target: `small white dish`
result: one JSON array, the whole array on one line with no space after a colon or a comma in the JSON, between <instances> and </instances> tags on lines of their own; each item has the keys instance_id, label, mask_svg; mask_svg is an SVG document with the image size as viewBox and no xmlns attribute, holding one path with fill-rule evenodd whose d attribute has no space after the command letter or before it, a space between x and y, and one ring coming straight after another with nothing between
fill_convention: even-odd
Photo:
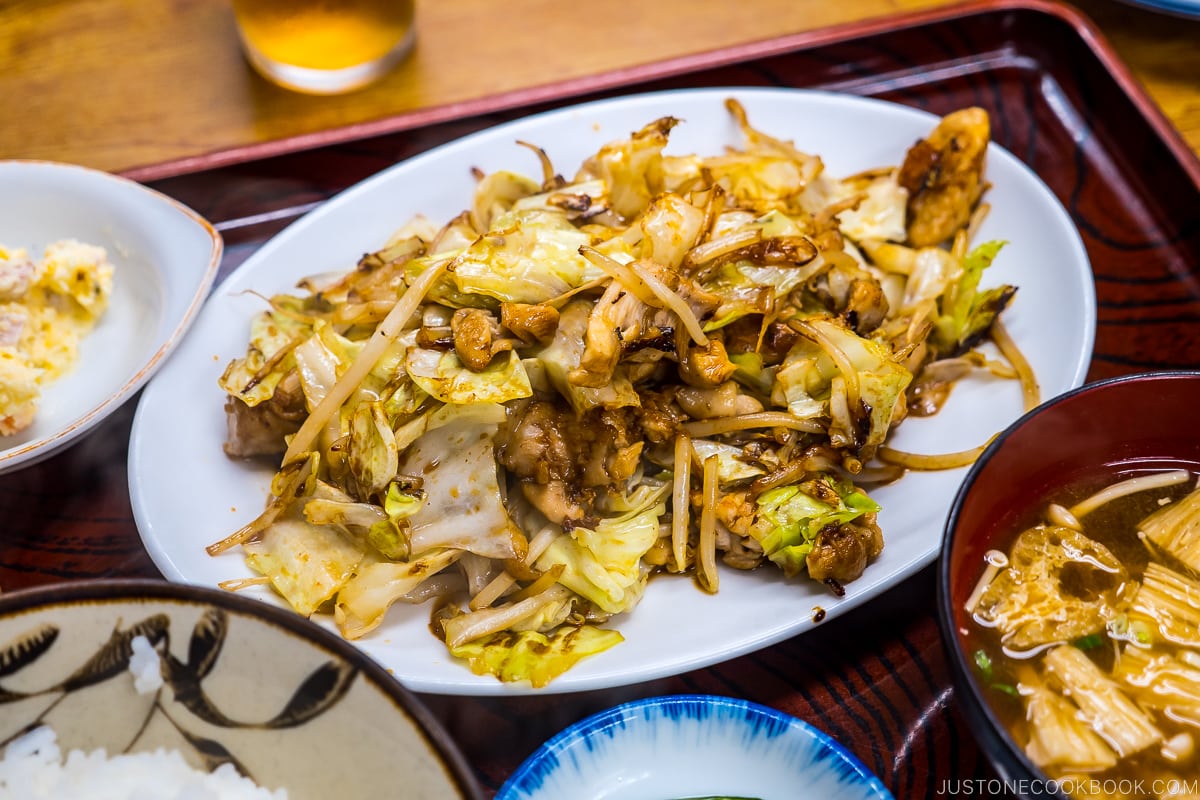
<instances>
[{"instance_id":1,"label":"small white dish","mask_svg":"<svg viewBox=\"0 0 1200 800\"><path fill-rule=\"evenodd\" d=\"M653 800L724 797L763 800L799 800L803 798L837 798L841 800L893 800L889 791L859 760L826 733L790 715L744 700L706 695L676 695L635 701L608 709L567 728L536 750L503 785L494 800Z\"/></svg>"},{"instance_id":2,"label":"small white dish","mask_svg":"<svg viewBox=\"0 0 1200 800\"><path fill-rule=\"evenodd\" d=\"M245 355L251 316L265 307L262 297L292 289L300 278L353 267L360 254L379 248L397 228L418 213L442 223L469 206L477 179L471 170L507 169L537 175L540 166L519 140L543 147L558 170L570 173L601 146L669 113L683 121L671 134L669 152L714 154L743 140L737 124L723 106L727 97L737 97L755 127L821 157L831 174L841 176L901 161L908 147L936 126L936 116L894 103L834 93L794 89L714 88L633 95L558 109L472 134L396 165L339 194L266 243L214 290L191 335L141 396L128 452L132 513L152 560L169 580L212 586L253 575L238 547L212 558L204 549L262 513L275 469L268 462L230 459L222 449L227 429L219 378L231 359ZM947 512L966 469L914 472L873 492L886 542L883 554L839 597L805 577L787 581L775 570L724 570L718 594L699 592L691 580L654 579L636 610L612 620L626 641L604 653L585 659L543 689L474 674L429 631L429 605L393 605L380 627L355 643L415 691L444 694L492 695L586 691L647 681L730 659L823 625L915 573L936 558ZM1083 383L1090 362L1096 323L1094 278L1080 236L1065 209L1028 166L994 143L988 153L989 212L976 241L999 239L1009 242L983 278L988 286L1006 282L1019 288L1005 315L1008 330L1033 367L1045 400ZM916 453L950 453L980 445L1024 413L1019 383L975 375L961 382L936 417L906 419L890 443ZM283 602L266 586L241 590L270 602ZM313 617L333 628L331 614Z\"/></svg>"},{"instance_id":3,"label":"small white dish","mask_svg":"<svg viewBox=\"0 0 1200 800\"><path fill-rule=\"evenodd\" d=\"M200 215L171 198L125 178L79 166L49 161L0 161L0 243L39 256L47 244L69 238L104 247L114 267L114 287L109 306L94 330L82 340L78 361L69 373L44 387L34 424L15 435L0 437L0 474L26 467L72 443L128 400L159 368L195 318L215 278L224 247L219 233Z\"/></svg>"}]
</instances>

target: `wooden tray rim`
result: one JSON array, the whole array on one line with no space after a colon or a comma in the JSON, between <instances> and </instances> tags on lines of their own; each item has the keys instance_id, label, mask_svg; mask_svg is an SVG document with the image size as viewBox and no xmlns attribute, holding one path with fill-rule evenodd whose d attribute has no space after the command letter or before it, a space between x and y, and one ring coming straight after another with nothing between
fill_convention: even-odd
<instances>
[{"instance_id":1,"label":"wooden tray rim","mask_svg":"<svg viewBox=\"0 0 1200 800\"><path fill-rule=\"evenodd\" d=\"M692 73L903 30L1007 11L1028 11L1058 18L1070 26L1097 58L1179 164L1181 169L1200 190L1200 160L1150 97L1093 22L1074 7L1052 0L976 0L958 5L895 14L796 33L525 88L486 97L406 112L375 120L241 146L124 170L119 174L144 183L414 129L490 113L520 108Z\"/></svg>"}]
</instances>

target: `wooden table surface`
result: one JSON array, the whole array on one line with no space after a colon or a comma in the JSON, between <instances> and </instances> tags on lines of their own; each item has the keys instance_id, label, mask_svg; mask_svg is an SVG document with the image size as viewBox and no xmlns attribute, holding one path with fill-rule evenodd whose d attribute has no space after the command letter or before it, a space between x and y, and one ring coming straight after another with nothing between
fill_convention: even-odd
<instances>
[{"instance_id":1,"label":"wooden table surface","mask_svg":"<svg viewBox=\"0 0 1200 800\"><path fill-rule=\"evenodd\" d=\"M593 6L542 0L418 0L419 44L411 58L378 84L356 93L323 99L291 93L260 80L241 59L227 3L200 0L147 3L130 0L0 0L0 158L43 158L156 177L183 172L222 153L249 155L287 140L296 149L346 127L384 125L397 114L426 113L443 120L481 99L768 38L945 4L938 0L677 0ZM832 624L753 654L660 681L598 692L525 698L423 697L471 759L489 796L538 744L565 726L622 700L666 693L693 692L742 696L797 715L844 741L902 799L963 793L963 782L994 777L957 709L933 610L935 571L930 567ZM129 402L93 434L47 463L0 477L0 586L7 590L59 581L118 576L160 577L138 538L130 510L124 458L135 405ZM1200 22L1176 19L1107 0L1083 0L1076 6L1091 18L1193 152L1200 152ZM1146 352L1151 342L1114 327L1101 337L1092 378L1155 364L1129 360ZM191 193L186 200L236 216L243 206L255 211L264 195L208 197L206 181L159 182L159 188ZM226 272L238 264L271 230L227 230ZM1200 251L1194 212L1177 235L1160 237L1181 252ZM314 161L322 170L375 168L383 150L332 163ZM1099 274L1102 306L1126 281ZM250 176L225 174L211 181L243 181L237 186L256 187ZM286 185L289 203L320 201ZM1171 285L1156 279L1148 284L1165 297ZM310 162L288 162L281 169L303 170Z\"/></svg>"},{"instance_id":2,"label":"wooden table surface","mask_svg":"<svg viewBox=\"0 0 1200 800\"><path fill-rule=\"evenodd\" d=\"M417 0L418 45L410 58L382 81L362 91L332 98L301 95L272 86L252 72L241 56L229 4L220 0L178 0L150 3L133 0L3 0L0 11L0 158L33 158L68 161L117 172L382 119L399 113L454 106L484 97L807 30L945 4L945 0L666 0L606 3L602 8L575 8L558 0ZM1180 20L1109 0L1081 0L1076 6L1092 18L1193 149L1200 152L1200 22Z\"/></svg>"}]
</instances>

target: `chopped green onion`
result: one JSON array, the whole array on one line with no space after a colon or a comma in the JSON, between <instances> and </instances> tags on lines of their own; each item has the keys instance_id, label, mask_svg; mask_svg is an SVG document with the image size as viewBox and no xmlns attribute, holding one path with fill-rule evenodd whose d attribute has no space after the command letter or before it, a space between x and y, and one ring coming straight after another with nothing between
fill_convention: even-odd
<instances>
[{"instance_id":1,"label":"chopped green onion","mask_svg":"<svg viewBox=\"0 0 1200 800\"><path fill-rule=\"evenodd\" d=\"M992 662L985 650L979 649L974 654L974 660L983 675L985 679L990 678L992 673Z\"/></svg>"}]
</instances>

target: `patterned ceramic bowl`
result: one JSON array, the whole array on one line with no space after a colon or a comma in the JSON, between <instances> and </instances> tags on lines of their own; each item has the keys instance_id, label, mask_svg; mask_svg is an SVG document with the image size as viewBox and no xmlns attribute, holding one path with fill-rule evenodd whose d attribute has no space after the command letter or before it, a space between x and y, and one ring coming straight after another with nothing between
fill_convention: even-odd
<instances>
[{"instance_id":1,"label":"patterned ceramic bowl","mask_svg":"<svg viewBox=\"0 0 1200 800\"><path fill-rule=\"evenodd\" d=\"M507 781L494 800L663 800L667 798L742 798L760 800L794 800L799 797L834 798L841 800L891 800L892 795L866 767L829 735L790 715L745 700L705 695L677 695L634 701L606 710L573 725L542 745Z\"/></svg>"},{"instance_id":2,"label":"patterned ceramic bowl","mask_svg":"<svg viewBox=\"0 0 1200 800\"><path fill-rule=\"evenodd\" d=\"M139 771L148 758L131 755L176 750L193 770L234 778L231 769L269 790L286 789L288 800L316 800L390 797L475 800L483 797L464 760L427 710L383 669L340 638L293 614L228 592L156 581L96 581L20 591L0 597L0 739L7 751L0 768L0 797L29 797L29 783L18 783L30 743L52 731L70 767L69 751L106 751L100 760L121 761L120 774ZM60 789L43 797L81 797L76 791ZM161 792L146 796L175 797Z\"/></svg>"}]
</instances>

